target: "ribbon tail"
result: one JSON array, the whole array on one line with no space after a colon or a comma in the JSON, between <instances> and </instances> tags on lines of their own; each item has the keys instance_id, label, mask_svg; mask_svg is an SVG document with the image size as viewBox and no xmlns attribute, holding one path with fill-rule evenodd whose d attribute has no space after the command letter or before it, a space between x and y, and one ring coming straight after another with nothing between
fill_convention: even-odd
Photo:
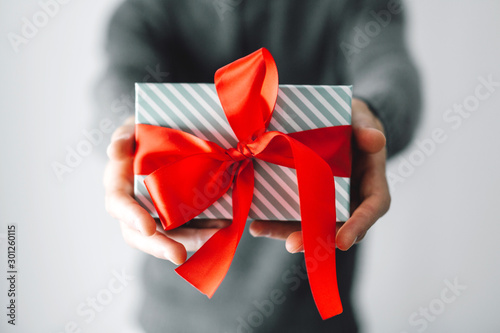
<instances>
[{"instance_id":1,"label":"ribbon tail","mask_svg":"<svg viewBox=\"0 0 500 333\"><path fill-rule=\"evenodd\" d=\"M280 156L289 156L283 160L284 164L296 169L299 194L301 218L305 260L308 276L313 297L322 318L326 319L343 312L337 285L335 251L336 213L335 200L335 187L334 176L331 166L318 153L292 137L279 132L267 132L261 139L258 144L265 148L260 150L254 157L266 160L278 160L271 155L278 150Z\"/></svg>"},{"instance_id":2,"label":"ribbon tail","mask_svg":"<svg viewBox=\"0 0 500 333\"><path fill-rule=\"evenodd\" d=\"M297 176L300 201L305 261L312 294L322 319L327 319L343 312L337 284L335 250L336 215L335 200L335 188L334 177L328 164L308 148L294 140L289 140L293 152Z\"/></svg>"},{"instance_id":3,"label":"ribbon tail","mask_svg":"<svg viewBox=\"0 0 500 333\"><path fill-rule=\"evenodd\" d=\"M250 160L245 160L241 165L235 178L232 195L233 197L233 221L231 225L218 231L196 252L183 264L176 269L177 273L197 289L204 294L211 298L221 283L228 271L244 229L252 200L254 184L253 165Z\"/></svg>"}]
</instances>

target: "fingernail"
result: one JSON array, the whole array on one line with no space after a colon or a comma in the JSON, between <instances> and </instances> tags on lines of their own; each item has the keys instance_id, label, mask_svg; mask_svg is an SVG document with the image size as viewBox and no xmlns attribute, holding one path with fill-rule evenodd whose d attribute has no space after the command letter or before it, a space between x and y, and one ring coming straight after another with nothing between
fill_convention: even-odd
<instances>
[{"instance_id":1,"label":"fingernail","mask_svg":"<svg viewBox=\"0 0 500 333\"><path fill-rule=\"evenodd\" d=\"M291 248L292 242L286 242L285 244L286 250L290 253L297 253L303 251L303 244L301 244L295 247L296 248Z\"/></svg>"},{"instance_id":2,"label":"fingernail","mask_svg":"<svg viewBox=\"0 0 500 333\"><path fill-rule=\"evenodd\" d=\"M144 235L145 233L145 231L142 225L139 220L135 220L134 222L134 226L140 233Z\"/></svg>"},{"instance_id":3,"label":"fingernail","mask_svg":"<svg viewBox=\"0 0 500 333\"><path fill-rule=\"evenodd\" d=\"M355 237L354 240L347 248L343 249L338 247L338 240L336 243L336 248L341 249L339 250L345 251L349 250L355 243L357 239L357 237Z\"/></svg>"},{"instance_id":4,"label":"fingernail","mask_svg":"<svg viewBox=\"0 0 500 333\"><path fill-rule=\"evenodd\" d=\"M180 265L184 262L182 261L181 259L180 261L178 257L176 261L167 250L166 252L165 250L164 255L165 259L170 261L176 265Z\"/></svg>"},{"instance_id":5,"label":"fingernail","mask_svg":"<svg viewBox=\"0 0 500 333\"><path fill-rule=\"evenodd\" d=\"M353 242L352 243L348 248L349 249L355 244L358 238L359 237L355 237Z\"/></svg>"},{"instance_id":6,"label":"fingernail","mask_svg":"<svg viewBox=\"0 0 500 333\"><path fill-rule=\"evenodd\" d=\"M163 254L163 257L167 260L173 262L175 264L176 264L170 257L170 256L169 252L165 251Z\"/></svg>"},{"instance_id":7,"label":"fingernail","mask_svg":"<svg viewBox=\"0 0 500 333\"><path fill-rule=\"evenodd\" d=\"M249 229L250 233L253 237L265 237L269 235L269 233L265 231L267 230L264 228L256 227L258 228L253 227Z\"/></svg>"},{"instance_id":8,"label":"fingernail","mask_svg":"<svg viewBox=\"0 0 500 333\"><path fill-rule=\"evenodd\" d=\"M112 146L113 146L111 142L107 147L106 149L106 153L108 157L113 158L112 149L113 149Z\"/></svg>"},{"instance_id":9,"label":"fingernail","mask_svg":"<svg viewBox=\"0 0 500 333\"><path fill-rule=\"evenodd\" d=\"M256 231L252 228L251 227L249 231L250 233L253 237L259 237L259 232Z\"/></svg>"},{"instance_id":10,"label":"fingernail","mask_svg":"<svg viewBox=\"0 0 500 333\"><path fill-rule=\"evenodd\" d=\"M113 138L112 139L111 141L125 140L129 139L132 135L134 133L122 133L122 134Z\"/></svg>"}]
</instances>

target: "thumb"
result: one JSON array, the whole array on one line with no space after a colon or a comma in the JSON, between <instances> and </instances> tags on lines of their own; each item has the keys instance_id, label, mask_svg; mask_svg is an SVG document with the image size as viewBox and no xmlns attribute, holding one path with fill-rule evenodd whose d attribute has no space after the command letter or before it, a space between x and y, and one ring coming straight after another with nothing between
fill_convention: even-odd
<instances>
[{"instance_id":1,"label":"thumb","mask_svg":"<svg viewBox=\"0 0 500 333\"><path fill-rule=\"evenodd\" d=\"M125 123L114 132L111 138L111 141L107 149L108 157L112 160L122 160L129 157L133 156L134 146L134 141L135 128L133 123L130 123L128 119Z\"/></svg>"},{"instance_id":2,"label":"thumb","mask_svg":"<svg viewBox=\"0 0 500 333\"><path fill-rule=\"evenodd\" d=\"M385 147L386 143L386 139L384 134L379 130L375 128L365 127L353 127L353 134L357 145L359 149L367 153L376 153L380 151Z\"/></svg>"},{"instance_id":3,"label":"thumb","mask_svg":"<svg viewBox=\"0 0 500 333\"><path fill-rule=\"evenodd\" d=\"M359 149L368 153L376 153L382 150L386 144L386 139L382 123L380 121L363 101L355 99L353 99L352 106L352 126L354 139Z\"/></svg>"}]
</instances>

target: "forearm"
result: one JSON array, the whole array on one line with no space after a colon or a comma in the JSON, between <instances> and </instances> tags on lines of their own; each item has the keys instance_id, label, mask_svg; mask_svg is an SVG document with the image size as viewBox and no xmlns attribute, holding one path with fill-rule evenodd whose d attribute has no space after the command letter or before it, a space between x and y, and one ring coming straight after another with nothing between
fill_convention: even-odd
<instances>
[{"instance_id":1,"label":"forearm","mask_svg":"<svg viewBox=\"0 0 500 333\"><path fill-rule=\"evenodd\" d=\"M95 87L95 97L97 104L97 112L95 118L97 122L105 118L110 119L117 128L128 117L134 114L135 95L134 86L135 82L164 82L170 79L168 60L162 54L166 43L158 38L157 30L168 30L163 27L153 26L151 22L151 12L155 12L155 1L146 1L129 0L121 4L114 14L109 24L105 42L107 67ZM164 38L168 38L168 34L161 34ZM164 22L166 20L155 20Z\"/></svg>"},{"instance_id":2,"label":"forearm","mask_svg":"<svg viewBox=\"0 0 500 333\"><path fill-rule=\"evenodd\" d=\"M409 55L404 42L404 18L400 7L391 7L391 1L365 1L365 5L355 24L348 27L345 33L347 42L343 44L346 58L347 74L348 80L354 85L354 96L366 102L383 124L387 141L387 147L388 155L391 156L402 150L409 143L416 128L420 113L420 81L416 68ZM387 22L385 26L375 19L379 12ZM371 37L367 32L372 32Z\"/></svg>"}]
</instances>

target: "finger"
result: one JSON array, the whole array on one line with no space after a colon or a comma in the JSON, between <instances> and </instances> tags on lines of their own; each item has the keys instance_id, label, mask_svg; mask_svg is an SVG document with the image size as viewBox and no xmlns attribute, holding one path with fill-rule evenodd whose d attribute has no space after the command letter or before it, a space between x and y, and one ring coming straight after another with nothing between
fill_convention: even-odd
<instances>
[{"instance_id":1,"label":"finger","mask_svg":"<svg viewBox=\"0 0 500 333\"><path fill-rule=\"evenodd\" d=\"M103 179L103 183L107 194L115 191L123 191L132 195L134 190L133 177L133 164L132 160L124 160L122 161L109 161L105 169Z\"/></svg>"},{"instance_id":2,"label":"finger","mask_svg":"<svg viewBox=\"0 0 500 333\"><path fill-rule=\"evenodd\" d=\"M128 245L158 258L168 260L178 265L186 261L187 255L186 250L182 244L162 234L157 232L150 236L145 236L136 230L131 228L125 223L121 222L122 235Z\"/></svg>"},{"instance_id":3,"label":"finger","mask_svg":"<svg viewBox=\"0 0 500 333\"><path fill-rule=\"evenodd\" d=\"M303 252L304 250L303 243L303 239L302 232L292 232L286 240L286 249L291 253ZM337 222L336 225L336 229L335 233L337 234L339 230L345 222Z\"/></svg>"},{"instance_id":4,"label":"finger","mask_svg":"<svg viewBox=\"0 0 500 333\"><path fill-rule=\"evenodd\" d=\"M353 133L356 144L359 149L367 153L376 153L381 151L385 147L386 143L386 139L384 134L379 130L374 128L364 127L353 127Z\"/></svg>"},{"instance_id":5,"label":"finger","mask_svg":"<svg viewBox=\"0 0 500 333\"><path fill-rule=\"evenodd\" d=\"M106 193L105 198L105 204L107 212L112 216L129 225L129 226L138 230L147 236L153 235L156 229L156 224L154 220L146 210L138 204L136 200L132 197L133 193L132 160L124 160L122 161L110 161L106 167L104 175L104 185Z\"/></svg>"},{"instance_id":6,"label":"finger","mask_svg":"<svg viewBox=\"0 0 500 333\"><path fill-rule=\"evenodd\" d=\"M302 233L301 231L298 231L291 233L287 239L285 245L288 252L293 253L302 252L304 251L303 242L303 238Z\"/></svg>"},{"instance_id":7,"label":"finger","mask_svg":"<svg viewBox=\"0 0 500 333\"><path fill-rule=\"evenodd\" d=\"M112 160L122 160L133 156L135 139L134 135L135 131L135 127L132 125L124 125L119 128L114 132L112 136L111 141L107 149L108 157Z\"/></svg>"},{"instance_id":8,"label":"finger","mask_svg":"<svg viewBox=\"0 0 500 333\"><path fill-rule=\"evenodd\" d=\"M276 239L284 240L292 233L301 229L300 222L294 221L268 221L256 220L251 223L249 231L252 236L257 237L266 237Z\"/></svg>"},{"instance_id":9,"label":"finger","mask_svg":"<svg viewBox=\"0 0 500 333\"><path fill-rule=\"evenodd\" d=\"M340 229L337 234L336 240L338 248L344 251L348 250L353 244L362 239L369 228L382 216L388 211L390 204L390 197L387 191L380 191L372 194L365 198L349 219Z\"/></svg>"},{"instance_id":10,"label":"finger","mask_svg":"<svg viewBox=\"0 0 500 333\"><path fill-rule=\"evenodd\" d=\"M215 228L217 229L224 228L230 225L232 221L231 220L223 219L193 219L184 224L183 227L190 228Z\"/></svg>"},{"instance_id":11,"label":"finger","mask_svg":"<svg viewBox=\"0 0 500 333\"><path fill-rule=\"evenodd\" d=\"M164 231L165 235L171 239L183 244L187 251L196 251L202 247L220 228L205 228L201 229L197 228L178 228L168 231Z\"/></svg>"},{"instance_id":12,"label":"finger","mask_svg":"<svg viewBox=\"0 0 500 333\"><path fill-rule=\"evenodd\" d=\"M150 236L156 233L156 222L146 210L138 204L136 200L132 198L129 194L122 190L116 190L107 193L105 199L106 209L110 215L128 225L129 227L137 230L145 236Z\"/></svg>"},{"instance_id":13,"label":"finger","mask_svg":"<svg viewBox=\"0 0 500 333\"><path fill-rule=\"evenodd\" d=\"M386 143L386 138L385 138L383 125L380 121L369 108L367 104L362 101L357 99L353 99L352 104L352 124L353 134L358 148L365 152L371 153L375 153L383 149Z\"/></svg>"}]
</instances>

